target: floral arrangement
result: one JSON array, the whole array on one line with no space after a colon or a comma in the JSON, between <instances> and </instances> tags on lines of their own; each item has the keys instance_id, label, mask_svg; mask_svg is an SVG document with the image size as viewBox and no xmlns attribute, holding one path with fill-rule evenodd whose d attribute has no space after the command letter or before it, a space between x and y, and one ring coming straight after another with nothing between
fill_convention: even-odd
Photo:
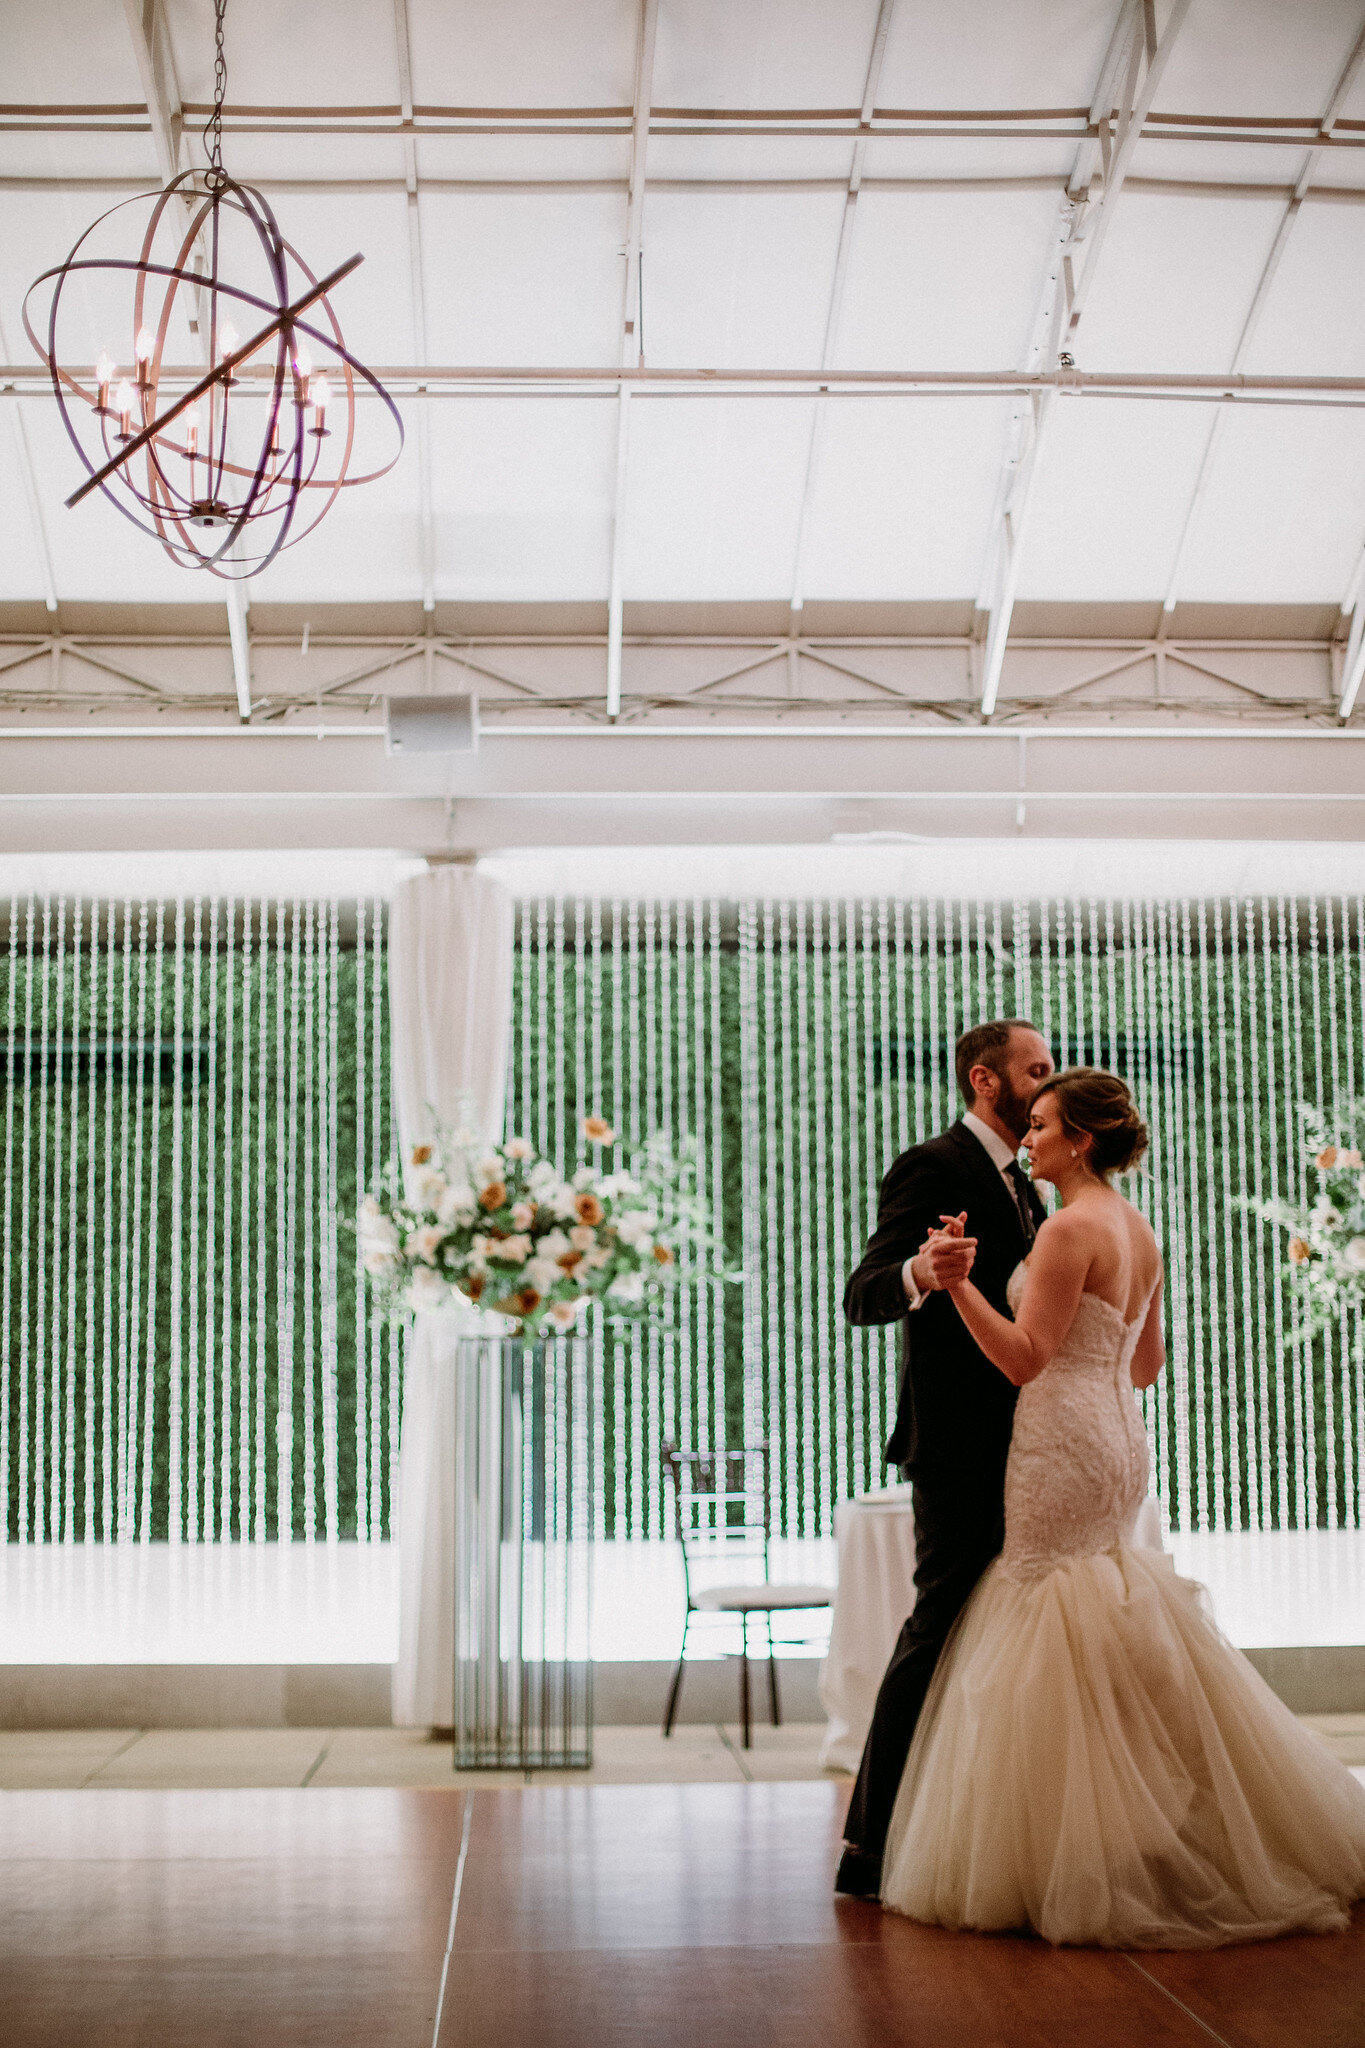
<instances>
[{"instance_id":1,"label":"floral arrangement","mask_svg":"<svg viewBox=\"0 0 1365 2048\"><path fill-rule=\"evenodd\" d=\"M1343 1144L1329 1138L1323 1114L1312 1106L1300 1105L1309 1177L1315 1188L1309 1204L1249 1201L1244 1205L1288 1232L1287 1269L1308 1312L1295 1338L1300 1344L1340 1322L1347 1307L1365 1305L1365 1145L1359 1142ZM1357 1140L1365 1136L1365 1103L1350 1105L1345 1118Z\"/></svg>"},{"instance_id":2,"label":"floral arrangement","mask_svg":"<svg viewBox=\"0 0 1365 2048\"><path fill-rule=\"evenodd\" d=\"M462 1299L512 1318L526 1335L570 1333L591 1301L599 1301L614 1320L664 1320L681 1263L704 1255L711 1245L690 1151L678 1160L662 1140L651 1141L631 1172L586 1165L567 1179L522 1136L487 1145L466 1129L412 1149L406 1173L392 1160L379 1190L363 1197L357 1222L360 1261L380 1310L394 1317L445 1308ZM615 1144L616 1134L603 1117L585 1117L581 1134L600 1155Z\"/></svg>"}]
</instances>

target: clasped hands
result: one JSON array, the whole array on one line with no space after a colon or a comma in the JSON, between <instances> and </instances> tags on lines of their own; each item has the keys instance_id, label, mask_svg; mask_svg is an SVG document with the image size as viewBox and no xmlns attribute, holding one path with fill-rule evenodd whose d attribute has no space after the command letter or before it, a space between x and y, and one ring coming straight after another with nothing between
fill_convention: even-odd
<instances>
[{"instance_id":1,"label":"clasped hands","mask_svg":"<svg viewBox=\"0 0 1365 2048\"><path fill-rule=\"evenodd\" d=\"M954 1216L945 1214L941 1216L942 1229L931 1229L911 1265L911 1274L921 1293L937 1290L950 1291L968 1279L975 1259L977 1239L965 1235L966 1211Z\"/></svg>"}]
</instances>

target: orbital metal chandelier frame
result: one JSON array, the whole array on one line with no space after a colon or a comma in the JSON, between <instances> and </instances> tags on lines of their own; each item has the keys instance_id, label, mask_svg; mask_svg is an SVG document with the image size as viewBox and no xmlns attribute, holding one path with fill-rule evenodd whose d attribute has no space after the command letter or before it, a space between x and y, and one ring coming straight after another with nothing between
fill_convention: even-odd
<instances>
[{"instance_id":1,"label":"orbital metal chandelier frame","mask_svg":"<svg viewBox=\"0 0 1365 2048\"><path fill-rule=\"evenodd\" d=\"M251 577L318 525L343 489L376 480L393 467L402 451L404 429L397 405L376 376L347 347L329 295L364 259L358 253L319 279L286 238L262 193L232 178L222 165L221 136L226 80L223 35L226 0L216 0L215 100L203 133L209 164L177 175L161 191L120 202L91 224L63 262L38 277L24 298L23 321L29 340L47 367L60 416L87 476L65 501L70 509L98 490L141 531L159 540L174 562L234 581ZM102 353L91 381L61 361L58 328L65 295L76 278L112 273L134 277L132 374ZM274 356L258 455L242 457L230 431L232 395L240 387L236 371L269 348ZM161 401L163 357L178 306L207 347L206 371L179 396ZM360 383L381 400L397 432L397 446L387 463L352 475ZM254 234L268 278L268 295L229 281L222 271L224 221L242 221ZM151 199L152 209L136 259L84 253L106 221ZM180 214L186 224L167 261L157 260L158 245ZM227 309L265 321L240 343ZM43 286L51 287L45 318L30 318L30 302ZM305 491L318 494L318 505L302 512ZM333 407L332 375L340 380L340 406ZM338 443L334 462L323 454L328 440ZM93 454L87 444L91 419L97 424ZM315 370L309 344L325 353Z\"/></svg>"}]
</instances>

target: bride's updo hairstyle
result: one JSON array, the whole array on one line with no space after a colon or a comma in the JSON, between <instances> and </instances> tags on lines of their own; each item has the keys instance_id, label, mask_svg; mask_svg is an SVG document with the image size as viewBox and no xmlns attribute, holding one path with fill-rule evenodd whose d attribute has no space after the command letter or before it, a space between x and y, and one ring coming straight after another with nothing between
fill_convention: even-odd
<instances>
[{"instance_id":1,"label":"bride's updo hairstyle","mask_svg":"<svg viewBox=\"0 0 1365 2048\"><path fill-rule=\"evenodd\" d=\"M1095 1171L1104 1178L1128 1171L1138 1164L1148 1147L1148 1133L1126 1084L1117 1075L1097 1067L1075 1066L1056 1073L1043 1082L1032 1097L1033 1105L1048 1092L1056 1095L1063 1128L1074 1136L1088 1135L1094 1141L1089 1160Z\"/></svg>"}]
</instances>

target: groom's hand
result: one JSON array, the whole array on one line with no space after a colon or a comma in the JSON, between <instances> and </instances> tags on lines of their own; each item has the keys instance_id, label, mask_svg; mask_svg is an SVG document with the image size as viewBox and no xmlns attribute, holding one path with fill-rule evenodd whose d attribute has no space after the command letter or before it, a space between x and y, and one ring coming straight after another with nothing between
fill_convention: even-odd
<instances>
[{"instance_id":1,"label":"groom's hand","mask_svg":"<svg viewBox=\"0 0 1365 2048\"><path fill-rule=\"evenodd\" d=\"M964 1235L966 1211L955 1217L943 1217L943 1230L931 1230L920 1250L910 1262L910 1276L919 1294L950 1288L960 1284L969 1276L975 1257L977 1241Z\"/></svg>"}]
</instances>

